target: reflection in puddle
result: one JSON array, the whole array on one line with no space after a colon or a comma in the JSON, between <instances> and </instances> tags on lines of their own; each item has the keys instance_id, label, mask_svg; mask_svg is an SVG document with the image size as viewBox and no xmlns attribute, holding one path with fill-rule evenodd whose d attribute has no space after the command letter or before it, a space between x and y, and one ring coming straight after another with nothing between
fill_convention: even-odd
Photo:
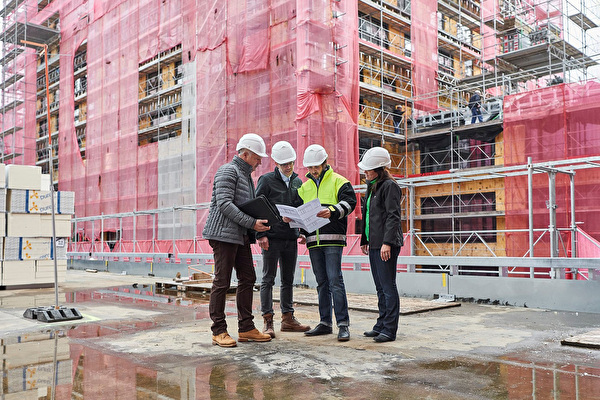
<instances>
[{"instance_id":1,"label":"reflection in puddle","mask_svg":"<svg viewBox=\"0 0 600 400\"><path fill-rule=\"evenodd\" d=\"M150 355L126 353L104 348L97 338L134 333L189 319L207 318L207 296L182 293L156 293L152 285L145 287L117 287L106 290L91 290L68 294L71 303L124 303L133 305L132 309L147 307L165 312L146 320L128 319L86 322L55 330L0 339L3 361L2 398L7 400L38 399L210 399L214 400L237 399L281 400L286 399L424 399L567 399L600 399L600 367L570 363L556 364L525 361L519 356L490 360L479 360L465 357L426 363L405 360L381 365L379 380L360 376L330 379L310 378L309 365L295 373L286 372L283 364L277 364L277 368L262 369L276 372L262 373L250 360L256 356L242 348L196 357L154 353ZM348 361L341 359L338 367L332 359L332 368L344 368L343 362L361 363L360 359ZM269 357L257 358L269 363Z\"/></svg>"},{"instance_id":2,"label":"reflection in puddle","mask_svg":"<svg viewBox=\"0 0 600 400\"><path fill-rule=\"evenodd\" d=\"M538 365L521 361L516 358L490 362L465 358L421 364L411 362L394 364L382 367L382 380L365 380L345 378L329 380L309 378L301 374L274 373L266 376L244 361L224 357L201 358L158 356L146 359L96 348L92 337L90 342L81 341L82 332L91 333L87 326L79 326L67 331L56 331L16 337L2 340L5 361L3 393L6 399L230 399L326 399L460 399L466 397L480 399L528 399L569 398L592 399L599 398L600 369L569 364L563 365Z\"/></svg>"},{"instance_id":3,"label":"reflection in puddle","mask_svg":"<svg viewBox=\"0 0 600 400\"><path fill-rule=\"evenodd\" d=\"M159 289L152 285L135 285L131 286L122 286L105 289L99 289L69 293L66 296L68 303L81 303L91 301L109 300L123 303L148 304L160 303L169 304L175 304L183 306L190 306L204 304L208 304L210 294L205 293L189 291L184 292L180 291Z\"/></svg>"},{"instance_id":4,"label":"reflection in puddle","mask_svg":"<svg viewBox=\"0 0 600 400\"><path fill-rule=\"evenodd\" d=\"M65 335L65 331L53 331L43 333L29 334L0 340L3 354L3 382L2 389L3 399L22 399L27 398L56 399L57 387L70 387L72 383L71 377L72 363L70 352L69 340ZM35 397L24 395L26 394L35 394Z\"/></svg>"}]
</instances>

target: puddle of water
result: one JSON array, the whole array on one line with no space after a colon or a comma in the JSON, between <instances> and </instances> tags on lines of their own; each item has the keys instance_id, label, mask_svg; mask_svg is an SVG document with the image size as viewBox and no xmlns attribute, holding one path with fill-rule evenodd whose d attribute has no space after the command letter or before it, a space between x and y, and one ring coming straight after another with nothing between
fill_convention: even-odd
<instances>
[{"instance_id":1,"label":"puddle of water","mask_svg":"<svg viewBox=\"0 0 600 400\"><path fill-rule=\"evenodd\" d=\"M162 311L144 320L129 319L86 322L56 329L0 339L1 351L3 355L3 376L0 387L3 399L93 399L255 399L259 400L314 399L384 400L389 399L549 399L600 399L600 368L595 362L533 363L518 355L486 360L463 357L431 362L422 362L398 359L382 353L380 363L366 371L365 356L346 357L335 347L323 348L332 353L316 357L300 345L295 346L297 354L291 351L291 345L284 343L269 348L235 349L221 349L217 352L196 351L197 356L181 356L168 353L133 353L104 347L100 339L114 335L126 335L162 326L177 321L207 318L207 296L190 296L183 293L159 293L150 285L146 287L116 287L106 290L89 290L69 294L72 304L96 303L109 305L115 302ZM329 379L315 378L307 359L315 365L338 370ZM342 373L349 368L360 372L355 374ZM262 363L271 363L269 368L261 368Z\"/></svg>"},{"instance_id":2,"label":"puddle of water","mask_svg":"<svg viewBox=\"0 0 600 400\"><path fill-rule=\"evenodd\" d=\"M149 327L136 324L119 324L110 327L87 323L67 330L57 330L1 339L4 360L2 392L6 399L155 399L245 399L276 400L301 398L306 399L440 399L537 399L560 398L599 399L600 368L570 364L535 364L514 358L486 361L463 358L426 363L407 361L382 365L379 379L344 378L326 379L311 378L305 375L274 372L264 375L249 360L224 350L223 356L201 357L154 356L149 359L94 347L94 337L115 333L123 333L124 329L138 330ZM342 362L337 368L345 368Z\"/></svg>"}]
</instances>

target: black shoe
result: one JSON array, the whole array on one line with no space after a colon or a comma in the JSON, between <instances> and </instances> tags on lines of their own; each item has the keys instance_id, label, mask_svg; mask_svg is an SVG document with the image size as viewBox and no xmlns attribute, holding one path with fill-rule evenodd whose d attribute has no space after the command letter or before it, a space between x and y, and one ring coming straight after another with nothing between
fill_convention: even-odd
<instances>
[{"instance_id":1,"label":"black shoe","mask_svg":"<svg viewBox=\"0 0 600 400\"><path fill-rule=\"evenodd\" d=\"M373 338L379 335L380 333L374 330L369 330L371 331L365 331L364 334L365 337L369 337Z\"/></svg>"},{"instance_id":2,"label":"black shoe","mask_svg":"<svg viewBox=\"0 0 600 400\"><path fill-rule=\"evenodd\" d=\"M332 333L332 327L319 323L316 327L303 333L307 336L314 336L330 334Z\"/></svg>"},{"instance_id":3,"label":"black shoe","mask_svg":"<svg viewBox=\"0 0 600 400\"><path fill-rule=\"evenodd\" d=\"M380 334L372 339L378 343L380 343L394 341L395 339L388 336L384 334Z\"/></svg>"},{"instance_id":4,"label":"black shoe","mask_svg":"<svg viewBox=\"0 0 600 400\"><path fill-rule=\"evenodd\" d=\"M337 336L338 341L348 341L350 338L350 334L348 326L341 326L339 327L338 338Z\"/></svg>"}]
</instances>

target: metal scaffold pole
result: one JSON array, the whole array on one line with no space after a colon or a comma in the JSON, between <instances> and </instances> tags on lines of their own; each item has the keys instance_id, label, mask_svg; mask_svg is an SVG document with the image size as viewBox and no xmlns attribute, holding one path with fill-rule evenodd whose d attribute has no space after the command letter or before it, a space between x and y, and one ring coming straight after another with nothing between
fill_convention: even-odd
<instances>
[{"instance_id":1,"label":"metal scaffold pole","mask_svg":"<svg viewBox=\"0 0 600 400\"><path fill-rule=\"evenodd\" d=\"M51 256L53 260L54 268L54 287L55 301L54 306L30 308L25 311L24 317L45 322L54 322L78 319L83 318L77 309L70 307L62 307L59 305L58 292L58 275L57 254L56 249L57 245L56 232L56 212L54 202L56 198L55 195L53 175L52 132L50 122L50 100L48 62L48 45L22 40L23 44L35 47L42 48L44 52L45 72L46 96L46 114L48 130L48 150L49 164L51 209L52 231Z\"/></svg>"}]
</instances>

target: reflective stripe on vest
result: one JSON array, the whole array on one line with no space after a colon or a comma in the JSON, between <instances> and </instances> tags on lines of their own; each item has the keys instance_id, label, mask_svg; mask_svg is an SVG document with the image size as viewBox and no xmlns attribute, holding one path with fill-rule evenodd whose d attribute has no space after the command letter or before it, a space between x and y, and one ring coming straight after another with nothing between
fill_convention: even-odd
<instances>
[{"instance_id":1,"label":"reflective stripe on vest","mask_svg":"<svg viewBox=\"0 0 600 400\"><path fill-rule=\"evenodd\" d=\"M314 242L318 240L323 241L336 241L345 242L346 238L346 235L342 234L322 234L318 235L311 235L306 238L307 243Z\"/></svg>"}]
</instances>

